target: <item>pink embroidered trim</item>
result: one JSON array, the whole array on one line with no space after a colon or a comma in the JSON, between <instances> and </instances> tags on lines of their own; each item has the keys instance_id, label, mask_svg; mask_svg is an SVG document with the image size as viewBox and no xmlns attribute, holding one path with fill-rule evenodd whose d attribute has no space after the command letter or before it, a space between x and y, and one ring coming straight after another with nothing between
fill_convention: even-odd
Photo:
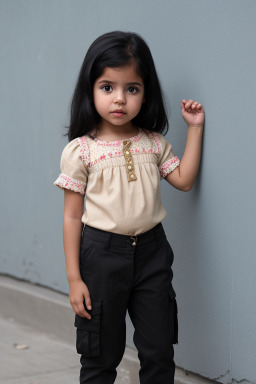
<instances>
[{"instance_id":1,"label":"pink embroidered trim","mask_svg":"<svg viewBox=\"0 0 256 384\"><path fill-rule=\"evenodd\" d=\"M56 186L61 188L61 189L65 188L71 190L75 192L79 192L81 195L85 195L86 184L80 181L74 179L68 176L63 173L61 173L58 177L54 183Z\"/></svg>"},{"instance_id":2,"label":"pink embroidered trim","mask_svg":"<svg viewBox=\"0 0 256 384\"><path fill-rule=\"evenodd\" d=\"M122 155L122 151L118 150L120 151L116 151L112 153L110 151L109 153L100 155L99 158L98 158L94 160L89 163L90 167L91 167L95 164L99 162L100 160L104 160L110 158L114 158L118 156L121 156Z\"/></svg>"},{"instance_id":3,"label":"pink embroidered trim","mask_svg":"<svg viewBox=\"0 0 256 384\"><path fill-rule=\"evenodd\" d=\"M90 153L89 146L86 139L86 136L81 136L83 137L78 137L77 139L80 145L80 152L83 164L85 164L84 165L86 169L90 161Z\"/></svg>"},{"instance_id":4,"label":"pink embroidered trim","mask_svg":"<svg viewBox=\"0 0 256 384\"><path fill-rule=\"evenodd\" d=\"M173 171L176 167L180 165L180 161L178 157L176 156L175 156L168 160L159 167L160 175L161 179L165 178L169 173Z\"/></svg>"},{"instance_id":5,"label":"pink embroidered trim","mask_svg":"<svg viewBox=\"0 0 256 384\"><path fill-rule=\"evenodd\" d=\"M159 153L160 154L162 150L162 146L159 138L157 132L152 132L152 137L154 140L157 146Z\"/></svg>"}]
</instances>

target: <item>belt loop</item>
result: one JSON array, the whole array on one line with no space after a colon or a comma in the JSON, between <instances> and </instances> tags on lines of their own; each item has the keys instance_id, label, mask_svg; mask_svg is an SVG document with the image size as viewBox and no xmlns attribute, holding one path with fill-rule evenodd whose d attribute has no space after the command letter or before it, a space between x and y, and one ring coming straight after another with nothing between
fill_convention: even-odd
<instances>
[{"instance_id":1,"label":"belt loop","mask_svg":"<svg viewBox=\"0 0 256 384\"><path fill-rule=\"evenodd\" d=\"M156 247L160 246L159 245L160 240L158 236L158 234L157 227L156 229L154 226L153 231L154 234Z\"/></svg>"},{"instance_id":2,"label":"belt loop","mask_svg":"<svg viewBox=\"0 0 256 384\"><path fill-rule=\"evenodd\" d=\"M106 236L106 244L105 249L108 249L109 247L111 237L112 233L110 232L108 232Z\"/></svg>"}]
</instances>

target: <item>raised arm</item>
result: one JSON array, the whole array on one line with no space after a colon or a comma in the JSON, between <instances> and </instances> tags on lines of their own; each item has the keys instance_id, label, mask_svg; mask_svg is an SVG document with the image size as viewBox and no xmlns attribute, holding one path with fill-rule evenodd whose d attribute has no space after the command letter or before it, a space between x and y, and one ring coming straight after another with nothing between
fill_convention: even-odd
<instances>
[{"instance_id":1,"label":"raised arm","mask_svg":"<svg viewBox=\"0 0 256 384\"><path fill-rule=\"evenodd\" d=\"M187 139L184 154L180 162L180 165L177 167L170 173L166 176L165 180L177 189L184 191L188 191L192 189L194 183L198 172L200 162L201 154L202 140L204 121L204 111L202 105L192 100L186 101L184 98L181 104L181 112L183 117L185 121L188 125L187 135Z\"/></svg>"}]
</instances>

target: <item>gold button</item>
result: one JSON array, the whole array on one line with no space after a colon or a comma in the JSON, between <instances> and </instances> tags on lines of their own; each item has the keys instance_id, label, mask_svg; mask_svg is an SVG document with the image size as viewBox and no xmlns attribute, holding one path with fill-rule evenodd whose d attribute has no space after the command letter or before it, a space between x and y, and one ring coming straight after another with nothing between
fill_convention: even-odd
<instances>
[{"instance_id":1,"label":"gold button","mask_svg":"<svg viewBox=\"0 0 256 384\"><path fill-rule=\"evenodd\" d=\"M128 168L129 169L133 168L129 165Z\"/></svg>"},{"instance_id":2,"label":"gold button","mask_svg":"<svg viewBox=\"0 0 256 384\"><path fill-rule=\"evenodd\" d=\"M131 153L128 151L124 152L128 155Z\"/></svg>"},{"instance_id":3,"label":"gold button","mask_svg":"<svg viewBox=\"0 0 256 384\"><path fill-rule=\"evenodd\" d=\"M134 174L131 174L130 177L133 178L134 178Z\"/></svg>"}]
</instances>

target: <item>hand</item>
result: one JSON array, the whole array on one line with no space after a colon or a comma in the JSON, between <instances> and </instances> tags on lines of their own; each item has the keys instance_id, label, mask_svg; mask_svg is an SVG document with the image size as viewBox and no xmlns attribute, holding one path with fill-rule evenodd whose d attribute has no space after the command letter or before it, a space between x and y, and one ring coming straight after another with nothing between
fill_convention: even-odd
<instances>
[{"instance_id":1,"label":"hand","mask_svg":"<svg viewBox=\"0 0 256 384\"><path fill-rule=\"evenodd\" d=\"M85 318L91 319L91 315L85 310L84 302L84 298L85 300L86 307L90 310L92 306L91 305L91 301L89 292L88 288L82 279L71 281L69 283L69 291L70 303L75 313L82 317L87 317Z\"/></svg>"},{"instance_id":2,"label":"hand","mask_svg":"<svg viewBox=\"0 0 256 384\"><path fill-rule=\"evenodd\" d=\"M181 113L183 118L188 125L194 125L203 126L204 122L204 111L203 106L199 103L191 99L189 100L183 99L181 103Z\"/></svg>"}]
</instances>

